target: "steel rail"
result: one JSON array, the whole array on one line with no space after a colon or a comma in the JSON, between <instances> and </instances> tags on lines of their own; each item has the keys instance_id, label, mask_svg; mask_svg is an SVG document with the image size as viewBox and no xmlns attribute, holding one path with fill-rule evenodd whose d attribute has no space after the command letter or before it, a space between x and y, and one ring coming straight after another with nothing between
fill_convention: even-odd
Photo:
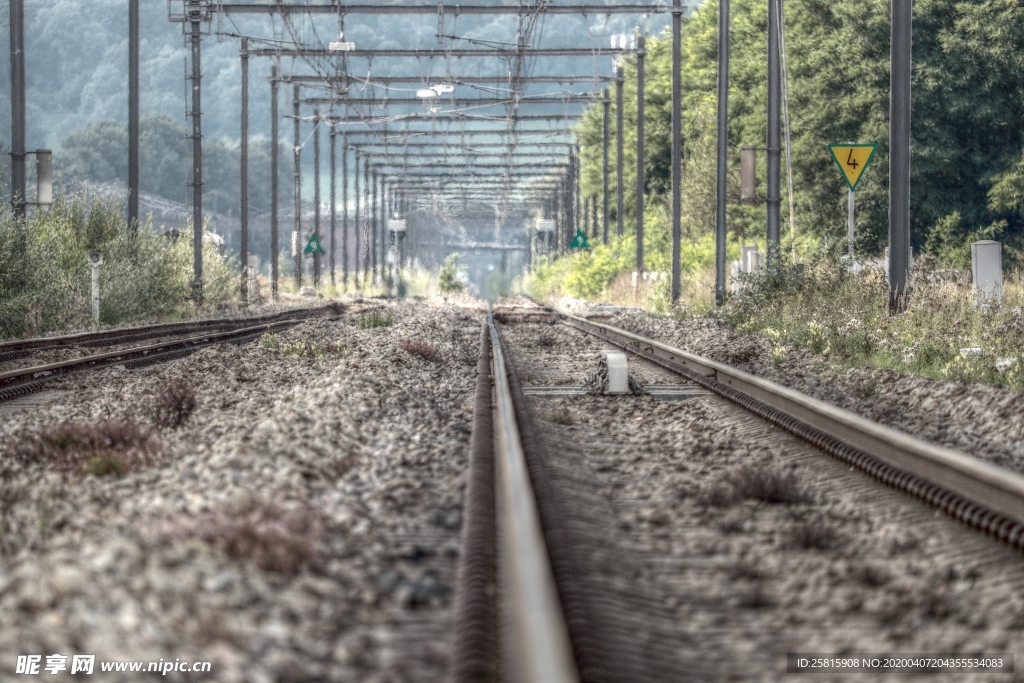
<instances>
[{"instance_id":1,"label":"steel rail","mask_svg":"<svg viewBox=\"0 0 1024 683\"><path fill-rule=\"evenodd\" d=\"M591 334L684 376L882 481L938 507L968 525L993 535L1017 549L1024 550L1024 477L950 448L934 445L799 392L729 366L617 328L558 311L565 324Z\"/></svg>"},{"instance_id":2,"label":"steel rail","mask_svg":"<svg viewBox=\"0 0 1024 683\"><path fill-rule=\"evenodd\" d=\"M23 386L32 385L31 390L37 389L40 383L73 372L152 357L167 352L177 354L181 352L190 353L199 346L245 339L261 333L269 333L284 329L302 322L302 318L266 323L244 328L198 335L82 357L35 366L15 369L0 373L0 400L5 400L29 392L20 390Z\"/></svg>"},{"instance_id":3,"label":"steel rail","mask_svg":"<svg viewBox=\"0 0 1024 683\"><path fill-rule=\"evenodd\" d=\"M334 309L322 308L298 309L269 315L238 319L218 319L164 323L99 331L82 332L56 336L11 340L0 342L0 354L11 352L46 349L79 345L95 345L99 343L113 344L187 332L218 328L250 326L256 324L306 316Z\"/></svg>"},{"instance_id":4,"label":"steel rail","mask_svg":"<svg viewBox=\"0 0 1024 683\"><path fill-rule=\"evenodd\" d=\"M494 434L499 486L497 515L501 532L499 536L506 547L500 557L506 568L500 578L511 600L512 644L514 654L505 661L517 664L518 679L535 683L569 683L579 681L565 617L561 608L551 563L546 545L536 498L521 441L504 356L493 318L489 313L488 324L490 332L494 391Z\"/></svg>"}]
</instances>

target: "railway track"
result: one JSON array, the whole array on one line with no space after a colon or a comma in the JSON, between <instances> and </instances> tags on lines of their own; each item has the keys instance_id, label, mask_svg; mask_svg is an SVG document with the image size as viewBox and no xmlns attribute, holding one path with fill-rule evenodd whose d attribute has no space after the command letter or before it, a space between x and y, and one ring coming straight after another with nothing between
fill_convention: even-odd
<instances>
[{"instance_id":1,"label":"railway track","mask_svg":"<svg viewBox=\"0 0 1024 683\"><path fill-rule=\"evenodd\" d=\"M258 317L159 324L120 329L11 341L0 343L0 362L29 358L34 354L50 351L75 350L105 346L120 347L106 352L90 353L12 369L0 372L0 401L10 400L40 390L46 382L73 372L111 365L122 364L131 368L182 358L205 346L220 343L242 343L253 340L263 334L281 331L312 317L340 313L337 305L290 311ZM135 343L160 338L157 342L139 345Z\"/></svg>"},{"instance_id":2,"label":"railway track","mask_svg":"<svg viewBox=\"0 0 1024 683\"><path fill-rule=\"evenodd\" d=\"M455 680L607 681L747 679L766 666L777 672L786 651L961 651L969 641L978 651L1009 650L1007 641L986 631L1007 614L1001 597L1024 590L1018 552L1024 544L1024 478L957 452L931 445L765 380L617 328L559 312L553 326L550 311L505 312L490 317L482 336L456 608ZM644 382L688 385L680 403L639 395L613 397L575 390L601 347L627 350ZM904 492L1002 544L931 514ZM953 620L976 639L953 637L943 625Z\"/></svg>"}]
</instances>

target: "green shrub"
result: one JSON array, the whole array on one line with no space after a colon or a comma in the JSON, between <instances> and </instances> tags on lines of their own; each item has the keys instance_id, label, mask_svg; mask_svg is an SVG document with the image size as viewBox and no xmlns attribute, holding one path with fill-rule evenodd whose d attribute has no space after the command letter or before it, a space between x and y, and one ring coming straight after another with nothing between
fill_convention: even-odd
<instances>
[{"instance_id":1,"label":"green shrub","mask_svg":"<svg viewBox=\"0 0 1024 683\"><path fill-rule=\"evenodd\" d=\"M81 196L57 196L51 208L38 211L25 220L17 218L9 208L0 209L0 337L16 337L84 327L91 324L91 269L86 259L90 250L102 250L104 262L100 269L100 323L113 324L142 319L164 319L193 314L197 307L191 302L192 242L177 231L160 235L147 223L133 236L127 232L121 205L96 202L87 210ZM204 307L211 308L233 296L235 287L234 269L216 245L207 240L204 250Z\"/></svg>"},{"instance_id":2,"label":"green shrub","mask_svg":"<svg viewBox=\"0 0 1024 683\"><path fill-rule=\"evenodd\" d=\"M457 265L457 261L459 257L459 253L451 253L445 260L438 274L438 289L443 293L448 293L463 292L466 288L462 278L465 267Z\"/></svg>"}]
</instances>

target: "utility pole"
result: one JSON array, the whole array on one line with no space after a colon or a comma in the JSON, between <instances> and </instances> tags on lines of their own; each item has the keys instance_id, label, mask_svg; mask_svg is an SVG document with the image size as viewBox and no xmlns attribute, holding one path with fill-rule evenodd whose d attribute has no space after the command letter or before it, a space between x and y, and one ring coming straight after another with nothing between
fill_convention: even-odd
<instances>
[{"instance_id":1,"label":"utility pole","mask_svg":"<svg viewBox=\"0 0 1024 683\"><path fill-rule=\"evenodd\" d=\"M24 0L10 0L10 50L11 74L12 145L11 149L12 163L12 203L16 217L25 217L27 205L26 144L26 98L25 75L24 24Z\"/></svg>"},{"instance_id":2,"label":"utility pole","mask_svg":"<svg viewBox=\"0 0 1024 683\"><path fill-rule=\"evenodd\" d=\"M241 38L241 109L240 132L240 250L241 272L241 290L242 300L246 301L248 297L248 282L249 278L248 255L249 250L248 241L248 116L248 42L246 38Z\"/></svg>"},{"instance_id":3,"label":"utility pole","mask_svg":"<svg viewBox=\"0 0 1024 683\"><path fill-rule=\"evenodd\" d=\"M361 249L361 223L365 223L365 215L362 221L360 215L360 183L359 162L361 154L358 150L355 151L354 182L354 232L355 242L353 276L355 286L359 288L359 280Z\"/></svg>"},{"instance_id":4,"label":"utility pole","mask_svg":"<svg viewBox=\"0 0 1024 683\"><path fill-rule=\"evenodd\" d=\"M128 118L128 223L129 233L133 236L138 232L140 179L139 172L139 53L140 33L139 0L129 0L129 13Z\"/></svg>"},{"instance_id":5,"label":"utility pole","mask_svg":"<svg viewBox=\"0 0 1024 683\"><path fill-rule=\"evenodd\" d=\"M624 147L624 98L623 94L624 78L623 66L619 65L616 72L616 99L617 137L616 146L617 154L616 163L617 185L617 235L621 237L624 233L624 161L623 157Z\"/></svg>"},{"instance_id":6,"label":"utility pole","mask_svg":"<svg viewBox=\"0 0 1024 683\"><path fill-rule=\"evenodd\" d=\"M909 287L910 251L910 227L911 111L912 45L912 0L891 0L890 156L889 201L889 258L890 312L902 310Z\"/></svg>"},{"instance_id":7,"label":"utility pole","mask_svg":"<svg viewBox=\"0 0 1024 683\"><path fill-rule=\"evenodd\" d=\"M768 0L767 59L767 186L766 190L767 224L767 256L769 264L775 264L780 256L780 188L781 166L781 66L780 43L780 0Z\"/></svg>"},{"instance_id":8,"label":"utility pole","mask_svg":"<svg viewBox=\"0 0 1024 683\"><path fill-rule=\"evenodd\" d=\"M681 0L673 0L672 30L671 121L671 183L672 187L671 220L672 242L671 265L671 290L670 301L675 304L679 300L681 289L681 183L682 176L681 163L682 148L681 105L681 24L682 16Z\"/></svg>"},{"instance_id":9,"label":"utility pole","mask_svg":"<svg viewBox=\"0 0 1024 683\"><path fill-rule=\"evenodd\" d=\"M610 117L610 103L608 90L606 87L603 92L602 165L602 219L603 243L608 244L609 239L608 226L609 212L608 189Z\"/></svg>"},{"instance_id":10,"label":"utility pole","mask_svg":"<svg viewBox=\"0 0 1024 683\"><path fill-rule=\"evenodd\" d=\"M203 267L202 242L204 229L202 203L202 146L201 101L201 22L203 9L197 0L189 0L188 11L191 28L191 107L192 129L192 177L194 276L192 285L194 302L198 305L203 302Z\"/></svg>"},{"instance_id":11,"label":"utility pole","mask_svg":"<svg viewBox=\"0 0 1024 683\"><path fill-rule=\"evenodd\" d=\"M318 243L322 243L320 226L321 212L320 165L320 139L319 128L320 118L319 109L315 107L314 112L314 224L313 233ZM320 278L321 254L314 252L313 258L314 280L314 286L318 288Z\"/></svg>"},{"instance_id":12,"label":"utility pole","mask_svg":"<svg viewBox=\"0 0 1024 683\"><path fill-rule=\"evenodd\" d=\"M644 97L645 39L642 35L637 37L637 140L636 144L637 168L636 203L636 268L638 275L638 283L644 272L644 222L645 188L645 175L644 132L645 126Z\"/></svg>"},{"instance_id":13,"label":"utility pole","mask_svg":"<svg viewBox=\"0 0 1024 683\"><path fill-rule=\"evenodd\" d=\"M718 33L717 131L716 188L716 283L715 288L717 305L724 305L726 296L726 241L727 229L726 222L728 131L729 50L729 0L719 0Z\"/></svg>"},{"instance_id":14,"label":"utility pole","mask_svg":"<svg viewBox=\"0 0 1024 683\"><path fill-rule=\"evenodd\" d=\"M330 277L332 288L335 284L336 222L336 131L332 128L329 133L330 145L330 203L331 207L330 212L330 255L329 259Z\"/></svg>"},{"instance_id":15,"label":"utility pole","mask_svg":"<svg viewBox=\"0 0 1024 683\"><path fill-rule=\"evenodd\" d=\"M294 227L292 245L293 243L294 274L297 290L302 287L302 254L301 231L301 137L300 118L299 85L293 85L293 115L294 127L293 159L294 165L293 173L294 185Z\"/></svg>"},{"instance_id":16,"label":"utility pole","mask_svg":"<svg viewBox=\"0 0 1024 683\"><path fill-rule=\"evenodd\" d=\"M271 160L271 215L270 219L271 229L271 280L272 298L276 300L278 296L279 276L278 258L279 254L278 216L279 210L278 201L279 139L278 122L279 117L278 102L278 80L279 72L277 66L272 66L270 83L271 87L271 148L270 152Z\"/></svg>"},{"instance_id":17,"label":"utility pole","mask_svg":"<svg viewBox=\"0 0 1024 683\"><path fill-rule=\"evenodd\" d=\"M364 207L363 215L364 229L364 240L366 249L364 259L363 270L364 286L373 284L370 271L371 255L373 244L371 232L372 228L372 208L370 205L370 174L371 158L368 154L364 159L363 177Z\"/></svg>"},{"instance_id":18,"label":"utility pole","mask_svg":"<svg viewBox=\"0 0 1024 683\"><path fill-rule=\"evenodd\" d=\"M342 216L342 280L344 288L347 290L349 261L348 254L348 234L349 230L348 211L349 184L348 175L348 140L347 135L342 134L342 203L343 207Z\"/></svg>"},{"instance_id":19,"label":"utility pole","mask_svg":"<svg viewBox=\"0 0 1024 683\"><path fill-rule=\"evenodd\" d=\"M379 176L375 170L372 174L371 199L371 236L372 240L371 271L375 283L378 281L380 276L378 259L379 239L378 235L379 229L378 190Z\"/></svg>"}]
</instances>

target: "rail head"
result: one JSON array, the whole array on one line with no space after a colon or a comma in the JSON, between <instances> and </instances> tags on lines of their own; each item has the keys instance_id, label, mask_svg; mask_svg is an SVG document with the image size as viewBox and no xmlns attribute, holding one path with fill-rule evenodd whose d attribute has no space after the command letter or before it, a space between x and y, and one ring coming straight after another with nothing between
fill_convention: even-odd
<instances>
[{"instance_id":1,"label":"rail head","mask_svg":"<svg viewBox=\"0 0 1024 683\"><path fill-rule=\"evenodd\" d=\"M932 444L797 391L735 368L633 333L558 310L565 323L626 348L634 349L677 364L718 381L790 415L842 441L869 453L894 466L913 472L930 481L1013 518L1024 521L1024 477L956 450Z\"/></svg>"},{"instance_id":2,"label":"rail head","mask_svg":"<svg viewBox=\"0 0 1024 683\"><path fill-rule=\"evenodd\" d=\"M516 655L508 660L516 669L517 679L534 683L575 683L578 679L567 626L558 595L543 533L538 508L521 442L504 358L496 328L489 314L492 355L492 374L494 382L494 422L495 452L498 475L498 520L503 547L501 554L504 573L501 580L506 589L510 604L511 646Z\"/></svg>"}]
</instances>

